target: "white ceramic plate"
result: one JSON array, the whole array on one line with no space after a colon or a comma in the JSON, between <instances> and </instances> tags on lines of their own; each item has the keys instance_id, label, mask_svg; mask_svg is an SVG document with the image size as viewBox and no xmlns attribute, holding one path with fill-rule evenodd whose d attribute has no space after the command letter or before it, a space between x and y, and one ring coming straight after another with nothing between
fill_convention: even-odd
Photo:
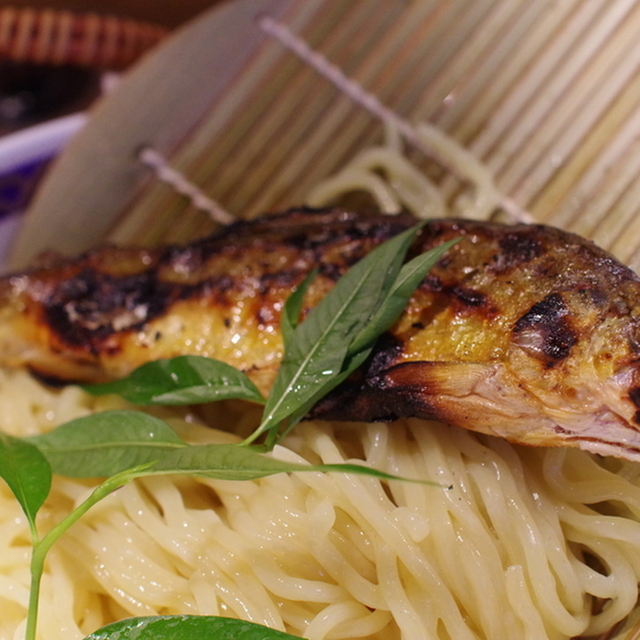
<instances>
[{"instance_id":1,"label":"white ceramic plate","mask_svg":"<svg viewBox=\"0 0 640 640\"><path fill-rule=\"evenodd\" d=\"M0 138L0 176L8 174L23 166L27 166L39 162L47 161L54 157L63 147L66 143L83 125L86 119L83 113L69 115L24 129Z\"/></svg>"},{"instance_id":2,"label":"white ceramic plate","mask_svg":"<svg viewBox=\"0 0 640 640\"><path fill-rule=\"evenodd\" d=\"M0 268L4 267L8 248L20 224L24 207L26 206L50 163L60 152L75 133L83 127L86 117L83 113L77 113L43 123L0 137Z\"/></svg>"}]
</instances>

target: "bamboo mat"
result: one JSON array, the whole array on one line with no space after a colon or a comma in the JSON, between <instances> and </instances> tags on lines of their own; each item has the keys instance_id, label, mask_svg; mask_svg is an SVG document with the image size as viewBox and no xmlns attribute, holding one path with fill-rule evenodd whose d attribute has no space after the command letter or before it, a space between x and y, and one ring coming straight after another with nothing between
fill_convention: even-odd
<instances>
[{"instance_id":1,"label":"bamboo mat","mask_svg":"<svg viewBox=\"0 0 640 640\"><path fill-rule=\"evenodd\" d=\"M539 222L554 224L592 239L638 271L640 265L640 2L633 0L535 0L350 0L293 0L277 19L333 64L409 122L433 124L474 155L492 174L496 188ZM165 154L170 164L231 213L244 218L300 204L314 183L337 170L360 149L383 140L383 124L272 38L265 38L197 121ZM112 226L108 238L117 242L181 240L206 233L216 225L166 185L149 179ZM413 161L436 182L448 202L473 189L447 167L418 151L408 151Z\"/></svg>"}]
</instances>

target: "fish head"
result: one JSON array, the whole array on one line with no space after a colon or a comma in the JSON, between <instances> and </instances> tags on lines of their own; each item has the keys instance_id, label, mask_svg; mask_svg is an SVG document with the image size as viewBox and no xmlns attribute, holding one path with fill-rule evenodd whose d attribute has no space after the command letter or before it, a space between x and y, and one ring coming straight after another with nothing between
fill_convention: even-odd
<instances>
[{"instance_id":1,"label":"fish head","mask_svg":"<svg viewBox=\"0 0 640 640\"><path fill-rule=\"evenodd\" d=\"M514 322L506 367L519 386L525 389L539 404L541 413L552 421L551 433L547 425L541 434L534 427L531 436L543 445L558 439L560 444L577 446L591 452L640 460L640 290L633 279L609 291L596 286L585 286L549 293Z\"/></svg>"}]
</instances>

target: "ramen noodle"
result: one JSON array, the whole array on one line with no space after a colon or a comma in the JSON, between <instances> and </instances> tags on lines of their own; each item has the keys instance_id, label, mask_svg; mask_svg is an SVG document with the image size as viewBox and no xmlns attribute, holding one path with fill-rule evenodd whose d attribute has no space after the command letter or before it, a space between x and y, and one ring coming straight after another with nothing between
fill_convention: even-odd
<instances>
[{"instance_id":1,"label":"ramen noodle","mask_svg":"<svg viewBox=\"0 0 640 640\"><path fill-rule=\"evenodd\" d=\"M131 483L91 510L52 549L43 585L40 627L47 640L79 638L108 621L132 615L185 613L220 614L252 620L311 638L461 638L567 638L604 632L634 607L640 574L640 482L637 464L613 460L603 463L580 450L520 448L499 440L416 419L393 424L304 424L273 454L285 460L336 462L358 460L392 473L433 481L440 486L398 482L384 483L372 477L314 473L282 474L257 481L235 482L158 477ZM54 393L20 372L1 374L0 401L3 430L19 436L49 430L55 423L99 410L126 406L116 398L94 399L73 386ZM0 638L19 639L23 630L28 588L29 527L6 486L0 490ZM46 530L89 494L91 482L57 478L51 497L39 520ZM159 411L193 441L227 441L234 436L200 425L190 413Z\"/></svg>"}]
</instances>

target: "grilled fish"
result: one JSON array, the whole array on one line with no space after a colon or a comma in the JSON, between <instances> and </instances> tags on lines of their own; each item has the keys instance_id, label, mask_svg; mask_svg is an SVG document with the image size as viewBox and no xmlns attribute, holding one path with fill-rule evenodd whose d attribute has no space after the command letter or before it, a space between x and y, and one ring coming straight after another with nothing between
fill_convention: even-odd
<instances>
[{"instance_id":1,"label":"grilled fish","mask_svg":"<svg viewBox=\"0 0 640 640\"><path fill-rule=\"evenodd\" d=\"M640 279L608 254L580 237L541 225L509 225L452 219L429 221L410 250L415 254L452 238L462 238L437 264L416 292L396 325L380 340L371 358L354 376L321 401L310 413L315 418L363 421L388 420L411 416L433 419L526 444L578 446L588 451L640 460ZM282 354L279 318L284 300L315 266L320 272L307 294L304 309L313 308L348 267L378 244L416 222L410 215L389 216L342 211L300 209L233 225L212 236L183 247L171 246L155 250L108 247L94 250L74 260L61 260L7 277L0 283L0 362L7 366L25 366L42 376L68 381L99 382L121 377L148 360L184 354L200 354L220 359L246 371L264 393L269 389Z\"/></svg>"}]
</instances>

